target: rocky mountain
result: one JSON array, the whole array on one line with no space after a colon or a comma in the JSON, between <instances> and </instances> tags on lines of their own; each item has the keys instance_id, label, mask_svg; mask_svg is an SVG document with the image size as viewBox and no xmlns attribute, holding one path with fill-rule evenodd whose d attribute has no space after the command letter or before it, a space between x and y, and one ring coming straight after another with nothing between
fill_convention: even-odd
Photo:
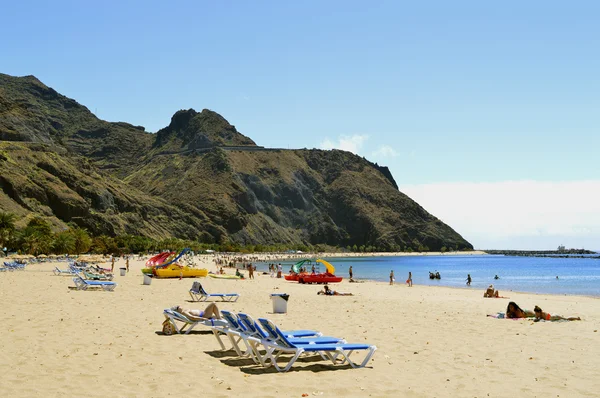
<instances>
[{"instance_id":1,"label":"rocky mountain","mask_svg":"<svg viewBox=\"0 0 600 398\"><path fill-rule=\"evenodd\" d=\"M290 243L371 246L386 250L423 246L436 250L442 247L473 248L461 236L399 191L389 170L351 153L342 151L269 149L258 146L217 113L206 109L200 112L190 109L176 112L168 126L153 134L126 123L110 123L96 118L87 108L49 88L34 77L14 77L0 74L0 209L23 215L37 214L49 218L58 229L70 221L89 229L94 234L136 234L159 238L174 236L213 243L229 240L243 244Z\"/></svg>"}]
</instances>

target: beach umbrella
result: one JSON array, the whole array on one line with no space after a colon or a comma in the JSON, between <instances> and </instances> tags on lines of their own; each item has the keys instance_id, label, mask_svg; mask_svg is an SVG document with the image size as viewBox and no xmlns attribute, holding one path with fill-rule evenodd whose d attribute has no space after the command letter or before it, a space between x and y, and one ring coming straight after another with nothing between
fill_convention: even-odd
<instances>
[{"instance_id":1,"label":"beach umbrella","mask_svg":"<svg viewBox=\"0 0 600 398\"><path fill-rule=\"evenodd\" d=\"M40 258L48 258L48 256L44 254L39 255L37 256L38 260Z\"/></svg>"}]
</instances>

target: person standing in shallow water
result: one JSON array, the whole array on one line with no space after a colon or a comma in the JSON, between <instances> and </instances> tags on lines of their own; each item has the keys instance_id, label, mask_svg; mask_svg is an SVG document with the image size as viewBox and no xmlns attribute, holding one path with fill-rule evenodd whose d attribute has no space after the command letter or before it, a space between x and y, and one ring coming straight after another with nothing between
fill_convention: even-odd
<instances>
[{"instance_id":1,"label":"person standing in shallow water","mask_svg":"<svg viewBox=\"0 0 600 398\"><path fill-rule=\"evenodd\" d=\"M466 280L466 282L467 280L466 285L469 286L471 285L472 279L469 273Z\"/></svg>"},{"instance_id":2,"label":"person standing in shallow water","mask_svg":"<svg viewBox=\"0 0 600 398\"><path fill-rule=\"evenodd\" d=\"M351 281L353 278L353 269L351 265L349 268L349 277Z\"/></svg>"},{"instance_id":3,"label":"person standing in shallow water","mask_svg":"<svg viewBox=\"0 0 600 398\"><path fill-rule=\"evenodd\" d=\"M409 271L407 283L409 287L412 287L413 284L412 279L412 272Z\"/></svg>"},{"instance_id":4,"label":"person standing in shallow water","mask_svg":"<svg viewBox=\"0 0 600 398\"><path fill-rule=\"evenodd\" d=\"M390 285L393 285L395 279L394 278L394 272L395 271L391 270L390 275Z\"/></svg>"}]
</instances>

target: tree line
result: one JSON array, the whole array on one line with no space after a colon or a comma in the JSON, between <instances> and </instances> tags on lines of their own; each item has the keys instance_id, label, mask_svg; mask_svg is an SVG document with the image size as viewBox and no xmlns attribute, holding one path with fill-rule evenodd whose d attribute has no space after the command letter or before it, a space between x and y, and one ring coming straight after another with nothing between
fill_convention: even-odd
<instances>
[{"instance_id":1,"label":"tree line","mask_svg":"<svg viewBox=\"0 0 600 398\"><path fill-rule=\"evenodd\" d=\"M170 250L179 251L186 247L196 252L211 250L219 252L239 252L243 253L266 252L282 252L290 250L306 252L339 252L344 250L354 252L382 252L386 251L423 252L429 251L428 247L419 244L415 249L411 247L395 247L391 251L371 245L347 246L343 248L322 244L311 245L269 244L241 245L223 238L220 243L204 243L193 240L170 238L159 240L144 236L130 235L120 235L113 237L105 235L93 236L85 229L71 223L64 230L55 232L49 222L38 215L30 219L24 228L16 228L18 217L12 213L0 211L0 249L6 248L6 252L18 252L24 254L38 255L43 254L79 254L86 253L109 254L144 253ZM450 251L459 249L443 246L441 252Z\"/></svg>"}]
</instances>

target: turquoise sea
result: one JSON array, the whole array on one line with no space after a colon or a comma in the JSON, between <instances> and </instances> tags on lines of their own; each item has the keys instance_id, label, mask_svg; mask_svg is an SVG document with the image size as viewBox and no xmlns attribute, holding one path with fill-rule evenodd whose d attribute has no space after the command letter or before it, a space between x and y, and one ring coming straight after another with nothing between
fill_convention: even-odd
<instances>
[{"instance_id":1,"label":"turquoise sea","mask_svg":"<svg viewBox=\"0 0 600 398\"><path fill-rule=\"evenodd\" d=\"M471 289L483 289L492 284L502 293L506 291L515 291L541 293L600 296L600 259L590 257L586 258L519 257L498 255L466 256L443 255L437 256L364 257L346 258L330 258L326 260L336 267L336 274L347 279L349 265L353 266L354 278L382 281L389 281L390 270L394 270L397 283L404 283L408 276L408 271L412 272L414 284L434 285L467 288L466 283L467 273L472 277ZM429 271L441 273L441 280L429 280ZM288 272L294 261L282 261L284 273ZM266 270L267 266L263 264L257 264L259 270ZM494 275L500 276L496 281Z\"/></svg>"}]
</instances>

